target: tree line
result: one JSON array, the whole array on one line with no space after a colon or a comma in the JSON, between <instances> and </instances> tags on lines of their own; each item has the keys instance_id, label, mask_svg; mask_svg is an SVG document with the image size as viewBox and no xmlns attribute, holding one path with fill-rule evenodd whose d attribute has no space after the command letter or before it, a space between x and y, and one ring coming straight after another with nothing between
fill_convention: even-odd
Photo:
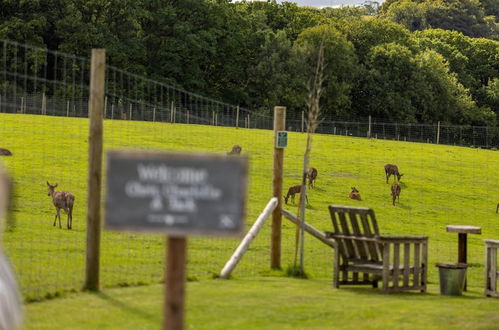
<instances>
[{"instance_id":1,"label":"tree line","mask_svg":"<svg viewBox=\"0 0 499 330\"><path fill-rule=\"evenodd\" d=\"M298 118L303 110L318 47L323 42L325 53L325 77L321 102L323 117L333 120L360 120L370 116L392 122L431 123L438 121L451 124L497 125L499 112L499 41L498 6L496 0L444 0L437 2L426 0L388 0L382 5L369 1L362 6L318 9L298 6L292 3L260 2L233 2L226 0L50 0L28 1L0 0L0 37L77 55L88 56L90 48L101 47L107 49L109 63L125 70L206 96L268 114L275 105L288 106L288 116Z\"/></svg>"}]
</instances>

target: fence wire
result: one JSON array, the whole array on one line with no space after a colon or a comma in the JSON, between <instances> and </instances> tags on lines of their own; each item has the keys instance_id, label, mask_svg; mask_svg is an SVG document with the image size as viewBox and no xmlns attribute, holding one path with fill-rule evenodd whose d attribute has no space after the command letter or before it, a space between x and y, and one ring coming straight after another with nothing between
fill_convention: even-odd
<instances>
[{"instance_id":1,"label":"fence wire","mask_svg":"<svg viewBox=\"0 0 499 330\"><path fill-rule=\"evenodd\" d=\"M88 149L88 107L89 59L73 56L0 39L0 147L12 151L13 157L4 157L4 161L15 182L14 205L15 224L9 226L5 238L5 247L15 267L26 300L37 299L79 289L84 285ZM490 178L498 176L499 153L463 147L460 151L439 144L492 148L498 145L498 128L381 123L322 121L314 137L311 165L318 169L317 188L309 190L308 223L321 230L331 230L327 206L332 203L351 205L354 201L347 198L350 187L357 186L364 198L361 205L375 208L382 233L425 234L430 236L430 266L436 261L453 261L457 256L457 236L445 232L445 224L477 224L492 237L499 237L492 215L483 210L485 203L496 205L499 190ZM104 150L121 149L207 152L225 154L236 144L242 146L242 154L250 157L250 181L246 227L250 227L272 195L273 120L271 116L210 99L112 67L107 65L104 132ZM101 250L101 281L104 286L123 286L163 281L165 252L163 235L103 231ZM210 278L218 273L240 242L239 238L188 237L188 275L190 280ZM288 119L289 145L285 153L284 194L289 186L300 184L306 135L299 132L307 125L299 119ZM268 222L234 272L234 276L270 275L270 226ZM306 235L305 250L305 269L312 277L330 277L332 273L332 249ZM62 229L53 226L55 210L47 193L47 182L58 185L57 190L70 191L76 196L73 230L64 229L65 215ZM384 163L398 164L404 174L400 207L392 207L383 169ZM483 249L481 237L470 236L467 259L476 268L469 277L470 285L482 285ZM294 264L295 242L295 226L283 218L282 267ZM454 183L441 174L441 167L454 174ZM438 221L421 218L422 210L428 210ZM448 203L449 195L443 187L454 187L453 203ZM444 153L454 155L453 161L442 162L439 157ZM425 178L425 185L411 183L411 178ZM409 147L397 141L423 142ZM436 281L436 271L430 267L430 280ZM297 207L290 202L286 208L295 213Z\"/></svg>"}]
</instances>

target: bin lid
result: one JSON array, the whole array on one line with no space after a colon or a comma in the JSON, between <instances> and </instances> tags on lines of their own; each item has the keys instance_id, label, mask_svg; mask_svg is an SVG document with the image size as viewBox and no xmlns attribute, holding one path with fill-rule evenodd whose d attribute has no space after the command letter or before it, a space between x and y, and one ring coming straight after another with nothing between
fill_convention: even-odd
<instances>
[{"instance_id":1,"label":"bin lid","mask_svg":"<svg viewBox=\"0 0 499 330\"><path fill-rule=\"evenodd\" d=\"M437 263L436 266L440 268L453 269L464 269L468 267L469 266L465 263Z\"/></svg>"}]
</instances>

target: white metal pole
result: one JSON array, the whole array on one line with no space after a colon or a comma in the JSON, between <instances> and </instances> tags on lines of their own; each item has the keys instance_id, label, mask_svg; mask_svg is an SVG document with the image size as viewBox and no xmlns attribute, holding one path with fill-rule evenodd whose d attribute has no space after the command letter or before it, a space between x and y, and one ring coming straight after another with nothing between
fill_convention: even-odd
<instances>
[{"instance_id":1,"label":"white metal pole","mask_svg":"<svg viewBox=\"0 0 499 330\"><path fill-rule=\"evenodd\" d=\"M278 203L278 199L274 197L270 199L270 200L251 228L242 241L222 270L220 274L220 278L227 279L230 275L233 270L241 259L246 251L248 250L249 246L254 239L265 223L266 219L271 215L273 211L276 207Z\"/></svg>"}]
</instances>

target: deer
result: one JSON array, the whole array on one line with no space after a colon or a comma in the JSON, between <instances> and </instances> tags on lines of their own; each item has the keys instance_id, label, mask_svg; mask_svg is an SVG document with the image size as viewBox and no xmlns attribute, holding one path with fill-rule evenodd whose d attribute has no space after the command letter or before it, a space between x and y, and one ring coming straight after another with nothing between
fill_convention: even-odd
<instances>
[{"instance_id":1,"label":"deer","mask_svg":"<svg viewBox=\"0 0 499 330\"><path fill-rule=\"evenodd\" d=\"M355 187L351 187L351 191L349 195L349 198L360 201L362 200L360 194L360 193Z\"/></svg>"},{"instance_id":2,"label":"deer","mask_svg":"<svg viewBox=\"0 0 499 330\"><path fill-rule=\"evenodd\" d=\"M391 190L392 200L393 206L395 206L395 204L396 198L400 203L399 198L401 191L401 187L399 184L395 183L394 182L391 186Z\"/></svg>"},{"instance_id":3,"label":"deer","mask_svg":"<svg viewBox=\"0 0 499 330\"><path fill-rule=\"evenodd\" d=\"M400 182L400 178L404 175L402 174L400 174L397 166L392 164L387 164L384 166L386 178L386 183L388 183L389 178L392 174L394 176L395 180L396 181Z\"/></svg>"},{"instance_id":4,"label":"deer","mask_svg":"<svg viewBox=\"0 0 499 330\"><path fill-rule=\"evenodd\" d=\"M286 196L284 196L285 204L289 203L288 202L289 197L291 196L291 200L293 203L293 204L295 203L294 198L295 198L295 194L301 194L301 185L290 186L289 188ZM308 205L308 197L305 194L306 201Z\"/></svg>"},{"instance_id":5,"label":"deer","mask_svg":"<svg viewBox=\"0 0 499 330\"><path fill-rule=\"evenodd\" d=\"M242 149L243 148L239 145L235 145L233 146L231 151L226 154L228 155L239 155L241 153Z\"/></svg>"},{"instance_id":6,"label":"deer","mask_svg":"<svg viewBox=\"0 0 499 330\"><path fill-rule=\"evenodd\" d=\"M310 167L307 172L307 176L309 181L309 188L314 188L315 186L314 182L316 179L318 172L316 168L312 167Z\"/></svg>"},{"instance_id":7,"label":"deer","mask_svg":"<svg viewBox=\"0 0 499 330\"><path fill-rule=\"evenodd\" d=\"M71 192L59 191L55 191L55 189L59 184L51 185L47 180L48 192L48 196L50 196L56 209L56 213L53 226L56 226L57 219L59 219L59 228L62 228L61 224L60 209L64 210L68 214L67 223L67 230L72 229L72 214L75 197Z\"/></svg>"}]
</instances>

